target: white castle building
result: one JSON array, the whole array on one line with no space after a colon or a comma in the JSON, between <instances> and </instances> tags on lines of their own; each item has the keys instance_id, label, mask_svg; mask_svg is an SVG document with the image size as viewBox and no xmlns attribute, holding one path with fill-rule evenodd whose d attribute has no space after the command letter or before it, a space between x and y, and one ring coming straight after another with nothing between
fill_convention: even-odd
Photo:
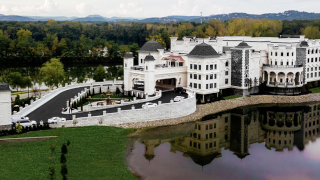
<instances>
[{"instance_id":1,"label":"white castle building","mask_svg":"<svg viewBox=\"0 0 320 180\"><path fill-rule=\"evenodd\" d=\"M0 130L4 129L8 129L9 125L10 127L12 123L11 118L11 91L8 84L2 83L0 83Z\"/></svg>"},{"instance_id":2,"label":"white castle building","mask_svg":"<svg viewBox=\"0 0 320 180\"><path fill-rule=\"evenodd\" d=\"M190 89L194 91L199 95L207 95L217 93L224 89L232 89L235 94L245 95L249 94L248 89L252 94L261 83L266 83L266 88L269 93L286 94L299 94L303 85L309 82L320 80L320 40L309 40L303 35L283 35L279 37L266 37L228 36L213 38L207 38L185 37L181 40L176 37L171 37L171 48L168 52L156 41L152 40L145 43L138 52L138 65L134 65L134 58L131 53L124 56L124 85L125 91L130 91L134 90L134 81L139 80L144 81L144 94L153 95L156 89L165 89L177 87L182 87Z\"/></svg>"}]
</instances>

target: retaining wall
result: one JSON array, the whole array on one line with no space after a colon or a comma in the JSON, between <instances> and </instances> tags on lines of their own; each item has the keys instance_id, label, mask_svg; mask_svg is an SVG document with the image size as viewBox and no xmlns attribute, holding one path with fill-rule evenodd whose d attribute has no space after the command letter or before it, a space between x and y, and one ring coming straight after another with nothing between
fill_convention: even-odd
<instances>
[{"instance_id":1,"label":"retaining wall","mask_svg":"<svg viewBox=\"0 0 320 180\"><path fill-rule=\"evenodd\" d=\"M221 112L231 110L236 108L254 105L271 104L297 104L315 102L320 102L320 93L316 94L312 94L297 96L287 96L265 95L247 97L243 97L235 99L228 100L224 100L212 103L201 105L197 105L197 110L193 113L187 116L176 118L172 118L159 121L151 121L139 123L131 123L121 124L117 127L130 128L135 128L152 127L159 126L174 125L187 122L191 122L196 121L207 115Z\"/></svg>"},{"instance_id":2,"label":"retaining wall","mask_svg":"<svg viewBox=\"0 0 320 180\"><path fill-rule=\"evenodd\" d=\"M157 121L165 119L176 118L186 116L191 114L196 111L196 99L194 93L188 93L189 97L179 102L172 102L163 104L159 102L157 107L142 109L121 110L121 108L118 108L118 112L114 113L105 113L101 116L90 117L90 113L87 118L74 118L79 122L75 125L73 124L73 120L56 124L51 125L51 127L61 127L64 125L65 127L80 126L93 126L97 125L110 126L120 126L121 124L132 123L145 123L151 121Z\"/></svg>"}]
</instances>

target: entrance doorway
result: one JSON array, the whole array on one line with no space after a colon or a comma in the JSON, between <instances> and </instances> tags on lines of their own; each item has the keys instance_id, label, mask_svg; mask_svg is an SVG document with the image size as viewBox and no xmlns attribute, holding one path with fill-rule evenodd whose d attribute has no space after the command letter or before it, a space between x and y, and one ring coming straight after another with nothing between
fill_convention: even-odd
<instances>
[{"instance_id":1,"label":"entrance doorway","mask_svg":"<svg viewBox=\"0 0 320 180\"><path fill-rule=\"evenodd\" d=\"M162 90L163 92L167 91L171 91L176 87L177 83L175 78L170 78L172 79L167 79L157 80L156 83L156 88L157 92L158 90Z\"/></svg>"}]
</instances>

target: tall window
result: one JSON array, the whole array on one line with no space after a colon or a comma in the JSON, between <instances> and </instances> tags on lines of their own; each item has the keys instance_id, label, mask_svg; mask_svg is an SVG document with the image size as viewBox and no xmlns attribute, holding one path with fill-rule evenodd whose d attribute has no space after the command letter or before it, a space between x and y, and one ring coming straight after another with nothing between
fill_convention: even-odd
<instances>
[{"instance_id":1,"label":"tall window","mask_svg":"<svg viewBox=\"0 0 320 180\"><path fill-rule=\"evenodd\" d=\"M206 80L208 80L209 76L210 75L206 75Z\"/></svg>"},{"instance_id":2,"label":"tall window","mask_svg":"<svg viewBox=\"0 0 320 180\"><path fill-rule=\"evenodd\" d=\"M197 70L197 66L198 65L194 64L194 69Z\"/></svg>"},{"instance_id":3,"label":"tall window","mask_svg":"<svg viewBox=\"0 0 320 180\"><path fill-rule=\"evenodd\" d=\"M199 75L199 80L201 80L201 75Z\"/></svg>"},{"instance_id":4,"label":"tall window","mask_svg":"<svg viewBox=\"0 0 320 180\"><path fill-rule=\"evenodd\" d=\"M191 63L190 65L190 69L192 69L193 65Z\"/></svg>"},{"instance_id":5,"label":"tall window","mask_svg":"<svg viewBox=\"0 0 320 180\"><path fill-rule=\"evenodd\" d=\"M225 84L228 84L228 79L225 79Z\"/></svg>"},{"instance_id":6,"label":"tall window","mask_svg":"<svg viewBox=\"0 0 320 180\"><path fill-rule=\"evenodd\" d=\"M215 69L217 69L217 64L214 65Z\"/></svg>"},{"instance_id":7,"label":"tall window","mask_svg":"<svg viewBox=\"0 0 320 180\"><path fill-rule=\"evenodd\" d=\"M199 83L198 88L201 89L201 84L200 85Z\"/></svg>"},{"instance_id":8,"label":"tall window","mask_svg":"<svg viewBox=\"0 0 320 180\"><path fill-rule=\"evenodd\" d=\"M214 79L217 79L217 74L214 74Z\"/></svg>"},{"instance_id":9,"label":"tall window","mask_svg":"<svg viewBox=\"0 0 320 180\"><path fill-rule=\"evenodd\" d=\"M210 70L213 70L213 65L210 65Z\"/></svg>"},{"instance_id":10,"label":"tall window","mask_svg":"<svg viewBox=\"0 0 320 180\"><path fill-rule=\"evenodd\" d=\"M227 76L228 75L228 71L225 71L225 75Z\"/></svg>"},{"instance_id":11,"label":"tall window","mask_svg":"<svg viewBox=\"0 0 320 180\"><path fill-rule=\"evenodd\" d=\"M225 65L227 68L229 64L228 62L228 60Z\"/></svg>"},{"instance_id":12,"label":"tall window","mask_svg":"<svg viewBox=\"0 0 320 180\"><path fill-rule=\"evenodd\" d=\"M210 74L210 79L213 79L213 74Z\"/></svg>"},{"instance_id":13,"label":"tall window","mask_svg":"<svg viewBox=\"0 0 320 180\"><path fill-rule=\"evenodd\" d=\"M197 74L194 74L194 79L197 79Z\"/></svg>"},{"instance_id":14,"label":"tall window","mask_svg":"<svg viewBox=\"0 0 320 180\"><path fill-rule=\"evenodd\" d=\"M190 79L192 79L192 74L190 74Z\"/></svg>"},{"instance_id":15,"label":"tall window","mask_svg":"<svg viewBox=\"0 0 320 180\"><path fill-rule=\"evenodd\" d=\"M206 70L209 70L209 65L206 65Z\"/></svg>"},{"instance_id":16,"label":"tall window","mask_svg":"<svg viewBox=\"0 0 320 180\"><path fill-rule=\"evenodd\" d=\"M199 70L201 70L201 65L199 65Z\"/></svg>"},{"instance_id":17,"label":"tall window","mask_svg":"<svg viewBox=\"0 0 320 180\"><path fill-rule=\"evenodd\" d=\"M194 83L194 88L197 88L197 83Z\"/></svg>"}]
</instances>

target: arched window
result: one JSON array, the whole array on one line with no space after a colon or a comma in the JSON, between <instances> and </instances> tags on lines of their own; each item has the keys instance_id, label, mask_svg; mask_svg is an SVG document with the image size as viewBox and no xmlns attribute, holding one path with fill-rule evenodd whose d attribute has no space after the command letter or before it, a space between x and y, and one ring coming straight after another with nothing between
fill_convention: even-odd
<instances>
[{"instance_id":1,"label":"arched window","mask_svg":"<svg viewBox=\"0 0 320 180\"><path fill-rule=\"evenodd\" d=\"M287 52L287 56L289 56L289 52Z\"/></svg>"},{"instance_id":2,"label":"arched window","mask_svg":"<svg viewBox=\"0 0 320 180\"><path fill-rule=\"evenodd\" d=\"M314 54L314 51L313 48L311 54Z\"/></svg>"},{"instance_id":3,"label":"arched window","mask_svg":"<svg viewBox=\"0 0 320 180\"><path fill-rule=\"evenodd\" d=\"M228 60L225 64L226 67L228 67L228 63L229 65Z\"/></svg>"},{"instance_id":4,"label":"arched window","mask_svg":"<svg viewBox=\"0 0 320 180\"><path fill-rule=\"evenodd\" d=\"M277 56L277 52L275 52L275 56Z\"/></svg>"},{"instance_id":5,"label":"arched window","mask_svg":"<svg viewBox=\"0 0 320 180\"><path fill-rule=\"evenodd\" d=\"M277 65L277 61L275 61L275 65Z\"/></svg>"},{"instance_id":6,"label":"arched window","mask_svg":"<svg viewBox=\"0 0 320 180\"><path fill-rule=\"evenodd\" d=\"M287 60L287 65L289 65L289 62Z\"/></svg>"},{"instance_id":7,"label":"arched window","mask_svg":"<svg viewBox=\"0 0 320 180\"><path fill-rule=\"evenodd\" d=\"M272 66L272 62L271 60L271 64Z\"/></svg>"},{"instance_id":8,"label":"arched window","mask_svg":"<svg viewBox=\"0 0 320 180\"><path fill-rule=\"evenodd\" d=\"M316 49L315 53L317 54L318 53L318 49Z\"/></svg>"},{"instance_id":9,"label":"arched window","mask_svg":"<svg viewBox=\"0 0 320 180\"><path fill-rule=\"evenodd\" d=\"M294 56L294 53L292 51L292 56Z\"/></svg>"},{"instance_id":10,"label":"arched window","mask_svg":"<svg viewBox=\"0 0 320 180\"><path fill-rule=\"evenodd\" d=\"M283 65L283 61L281 61L281 65Z\"/></svg>"},{"instance_id":11,"label":"arched window","mask_svg":"<svg viewBox=\"0 0 320 180\"><path fill-rule=\"evenodd\" d=\"M308 50L308 54L310 54L310 50Z\"/></svg>"},{"instance_id":12,"label":"arched window","mask_svg":"<svg viewBox=\"0 0 320 180\"><path fill-rule=\"evenodd\" d=\"M283 56L283 52L281 52L281 56Z\"/></svg>"}]
</instances>

